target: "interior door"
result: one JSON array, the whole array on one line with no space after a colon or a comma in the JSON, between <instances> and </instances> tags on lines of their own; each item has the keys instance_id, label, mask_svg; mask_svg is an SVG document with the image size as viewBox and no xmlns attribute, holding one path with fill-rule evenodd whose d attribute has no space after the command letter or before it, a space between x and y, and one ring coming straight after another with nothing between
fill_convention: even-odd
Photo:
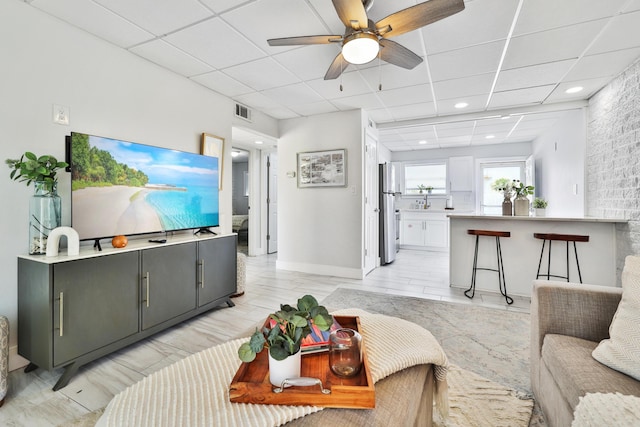
<instances>
[{"instance_id":1,"label":"interior door","mask_svg":"<svg viewBox=\"0 0 640 427\"><path fill-rule=\"evenodd\" d=\"M365 185L365 216L364 220L365 224L365 238L364 245L365 249L364 258L364 274L367 274L376 268L379 253L378 228L379 215L378 204L378 173L377 150L377 141L368 132L366 135L365 156L366 160Z\"/></svg>"},{"instance_id":2,"label":"interior door","mask_svg":"<svg viewBox=\"0 0 640 427\"><path fill-rule=\"evenodd\" d=\"M277 252L278 248L277 212L277 154L270 154L267 158L267 192L268 196L267 201L267 211L268 215L267 224L267 253L269 254Z\"/></svg>"}]
</instances>

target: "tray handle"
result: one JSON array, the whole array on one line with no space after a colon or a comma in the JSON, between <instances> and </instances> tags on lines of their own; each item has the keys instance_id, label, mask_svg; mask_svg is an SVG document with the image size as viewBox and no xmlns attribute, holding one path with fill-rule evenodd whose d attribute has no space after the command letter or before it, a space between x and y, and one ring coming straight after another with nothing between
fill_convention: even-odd
<instances>
[{"instance_id":1,"label":"tray handle","mask_svg":"<svg viewBox=\"0 0 640 427\"><path fill-rule=\"evenodd\" d=\"M273 393L281 393L287 385L294 386L312 386L319 385L320 389L323 394L330 394L331 390L323 387L321 380L317 378L305 377L301 377L297 378L288 378L284 380L281 384L281 386L273 389Z\"/></svg>"}]
</instances>

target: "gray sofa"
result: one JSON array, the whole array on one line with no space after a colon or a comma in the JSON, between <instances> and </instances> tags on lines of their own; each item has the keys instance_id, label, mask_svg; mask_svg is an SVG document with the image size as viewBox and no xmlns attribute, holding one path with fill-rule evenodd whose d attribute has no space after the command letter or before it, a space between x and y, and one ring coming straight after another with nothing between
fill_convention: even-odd
<instances>
[{"instance_id":1,"label":"gray sofa","mask_svg":"<svg viewBox=\"0 0 640 427\"><path fill-rule=\"evenodd\" d=\"M591 354L600 341L609 337L609 327L616 311L622 294L623 289L619 288L550 281L534 281L532 290L531 311L531 376L532 390L543 411L548 425L552 427L571 426L574 411L579 402L579 398L587 393L600 392L604 393L619 392L625 395L640 396L640 382L624 374L609 368L595 360Z\"/></svg>"}]
</instances>

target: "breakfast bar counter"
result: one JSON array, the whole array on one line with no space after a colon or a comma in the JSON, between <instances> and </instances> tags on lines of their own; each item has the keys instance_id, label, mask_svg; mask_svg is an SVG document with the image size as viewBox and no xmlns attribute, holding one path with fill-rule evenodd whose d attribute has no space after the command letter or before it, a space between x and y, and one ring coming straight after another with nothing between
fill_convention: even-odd
<instances>
[{"instance_id":1,"label":"breakfast bar counter","mask_svg":"<svg viewBox=\"0 0 640 427\"><path fill-rule=\"evenodd\" d=\"M576 243L583 283L611 286L617 286L616 275L616 223L624 223L628 220L591 217L545 217L523 216L500 216L469 214L450 214L450 283L452 287L467 289L471 285L472 268L475 244L475 237L467 234L468 229L502 231L510 232L510 237L500 239L507 293L511 295L530 297L532 282L536 277L542 244L542 240L534 238L533 233L547 233L589 235L589 241ZM484 238L479 240L478 266L497 267L495 243L493 239ZM566 275L566 247L564 242L554 242L552 247L551 274ZM488 271L478 271L476 281L476 290L499 293L497 273ZM579 282L572 244L569 244L570 282ZM546 248L541 272L546 272L547 249Z\"/></svg>"}]
</instances>

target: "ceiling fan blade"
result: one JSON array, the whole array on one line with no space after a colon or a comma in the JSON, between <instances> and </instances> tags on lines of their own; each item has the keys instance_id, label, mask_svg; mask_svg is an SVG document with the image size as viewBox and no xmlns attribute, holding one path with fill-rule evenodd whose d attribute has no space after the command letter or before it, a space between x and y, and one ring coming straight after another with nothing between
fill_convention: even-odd
<instances>
[{"instance_id":1,"label":"ceiling fan blade","mask_svg":"<svg viewBox=\"0 0 640 427\"><path fill-rule=\"evenodd\" d=\"M341 51L335 58L324 76L324 80L331 80L335 79L341 75L343 71L347 68L349 64L344 58Z\"/></svg>"},{"instance_id":2,"label":"ceiling fan blade","mask_svg":"<svg viewBox=\"0 0 640 427\"><path fill-rule=\"evenodd\" d=\"M332 0L337 13L340 19L346 27L356 29L366 28L368 24L368 20L365 8L361 0ZM355 25L352 21L356 21Z\"/></svg>"},{"instance_id":3,"label":"ceiling fan blade","mask_svg":"<svg viewBox=\"0 0 640 427\"><path fill-rule=\"evenodd\" d=\"M430 0L402 10L385 17L376 23L376 27L384 37L395 37L422 27L442 19L464 10L464 0Z\"/></svg>"},{"instance_id":4,"label":"ceiling fan blade","mask_svg":"<svg viewBox=\"0 0 640 427\"><path fill-rule=\"evenodd\" d=\"M338 35L321 35L319 36L307 36L291 37L271 39L267 40L268 44L271 46L281 46L300 45L323 44L329 44L329 43L342 41L342 36Z\"/></svg>"},{"instance_id":5,"label":"ceiling fan blade","mask_svg":"<svg viewBox=\"0 0 640 427\"><path fill-rule=\"evenodd\" d=\"M407 69L413 69L424 60L421 57L405 47L391 40L381 39L380 42L381 47L380 54L381 59L391 64Z\"/></svg>"}]
</instances>

